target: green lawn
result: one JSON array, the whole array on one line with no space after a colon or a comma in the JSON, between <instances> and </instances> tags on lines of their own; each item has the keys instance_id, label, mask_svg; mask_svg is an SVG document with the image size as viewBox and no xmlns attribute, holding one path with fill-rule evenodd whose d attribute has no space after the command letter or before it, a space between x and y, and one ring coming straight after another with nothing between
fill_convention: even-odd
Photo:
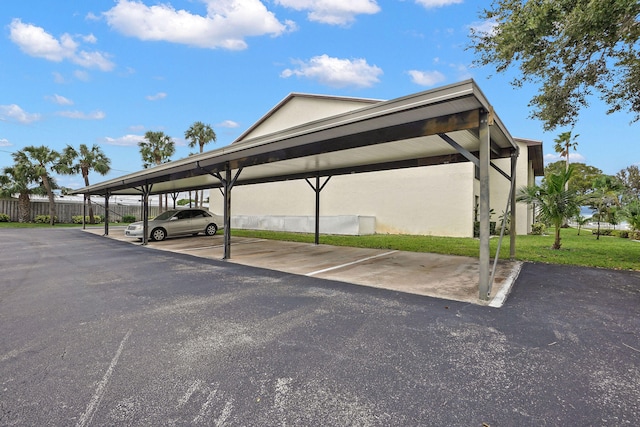
<instances>
[{"instance_id":1,"label":"green lawn","mask_svg":"<svg viewBox=\"0 0 640 427\"><path fill-rule=\"evenodd\" d=\"M516 259L524 261L574 265L640 271L640 242L617 237L601 236L599 241L589 230L583 230L578 237L576 229L565 229L561 230L562 246L561 250L550 250L553 240L553 228L545 236L518 236L516 242ZM477 239L427 236L397 235L388 235L381 234L368 236L354 236L320 235L320 243L330 245L360 247L434 253L477 257L479 253L479 243ZM310 234L241 230L232 230L232 236L261 238L279 240L313 243L315 237ZM49 228L49 224L36 224L6 223L0 222L0 228ZM503 240L500 257L505 259L509 257L509 241L508 237ZM81 224L56 224L53 228L72 227L81 228ZM493 258L497 247L497 237L490 241ZM122 226L127 224L121 223L113 223L109 226ZM104 224L86 225L103 228Z\"/></svg>"},{"instance_id":2,"label":"green lawn","mask_svg":"<svg viewBox=\"0 0 640 427\"><path fill-rule=\"evenodd\" d=\"M599 241L589 230L582 230L579 237L576 229L565 229L561 231L562 247L559 251L550 249L553 242L553 228L548 235L538 236L516 236L516 259L524 261L574 265L629 270L640 270L640 242L622 238L601 236ZM426 252L477 257L479 253L479 243L477 239L424 236L396 235L382 235L350 236L320 235L320 243L329 245L401 250L419 252ZM238 230L233 230L231 235L250 237L285 240L311 243L315 240L313 234L307 234ZM503 240L500 257L505 259L509 257L509 241L508 237ZM498 238L493 238L490 243L493 257L497 248Z\"/></svg>"}]
</instances>

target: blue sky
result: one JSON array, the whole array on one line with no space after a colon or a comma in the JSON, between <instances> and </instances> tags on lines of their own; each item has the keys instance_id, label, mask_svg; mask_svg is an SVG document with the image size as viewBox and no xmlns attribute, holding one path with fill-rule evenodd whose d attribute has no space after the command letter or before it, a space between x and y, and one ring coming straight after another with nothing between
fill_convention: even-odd
<instances>
[{"instance_id":1,"label":"blue sky","mask_svg":"<svg viewBox=\"0 0 640 427\"><path fill-rule=\"evenodd\" d=\"M467 50L469 28L486 25L478 19L480 9L489 5L487 1L455 0L170 0L109 0L75 1L26 0L3 2L0 16L0 167L12 165L11 153L29 145L46 145L59 151L67 145L98 144L112 160L112 170L106 177L90 175L91 184L142 169L142 162L137 145L147 130L162 131L174 139L177 149L173 159L183 158L197 149L189 149L183 138L185 130L196 120L212 125L218 140L204 149L215 149L229 144L290 92L298 92L382 99L391 99L470 78L475 79L513 136L543 140L546 161L556 161L553 139L566 128L544 133L541 122L530 119L528 103L536 88L531 86L515 90L509 83L512 75L496 74L490 67L474 68L472 51ZM595 97L589 109L583 111L574 132L580 135L577 153L571 152L571 160L586 162L611 175L632 164L640 164L638 141L639 123L630 123L633 116L623 113L606 116L606 107ZM58 185L74 188L83 186L80 177L58 177Z\"/></svg>"}]
</instances>

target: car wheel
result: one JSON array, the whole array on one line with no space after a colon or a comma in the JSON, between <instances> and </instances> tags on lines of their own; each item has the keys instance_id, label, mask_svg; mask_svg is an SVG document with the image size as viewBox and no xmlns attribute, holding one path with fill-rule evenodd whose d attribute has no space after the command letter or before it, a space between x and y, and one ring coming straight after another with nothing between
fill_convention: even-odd
<instances>
[{"instance_id":1,"label":"car wheel","mask_svg":"<svg viewBox=\"0 0 640 427\"><path fill-rule=\"evenodd\" d=\"M166 237L166 231L161 228L157 228L151 231L151 238L156 241L161 241L165 239Z\"/></svg>"},{"instance_id":2,"label":"car wheel","mask_svg":"<svg viewBox=\"0 0 640 427\"><path fill-rule=\"evenodd\" d=\"M217 225L212 223L208 225L205 230L205 234L208 236L214 236L217 232Z\"/></svg>"}]
</instances>

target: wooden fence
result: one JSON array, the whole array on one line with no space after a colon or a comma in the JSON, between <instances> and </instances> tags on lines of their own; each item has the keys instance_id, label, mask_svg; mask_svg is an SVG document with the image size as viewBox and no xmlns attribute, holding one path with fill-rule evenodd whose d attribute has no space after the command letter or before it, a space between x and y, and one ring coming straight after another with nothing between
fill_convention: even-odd
<instances>
[{"instance_id":1,"label":"wooden fence","mask_svg":"<svg viewBox=\"0 0 640 427\"><path fill-rule=\"evenodd\" d=\"M83 206L81 201L67 201L57 198L55 203L56 209L56 216L59 223L72 223L72 216L81 216L83 213ZM123 216L129 215L133 216L138 220L142 220L142 205L126 205L111 203L109 205L109 218L111 222L118 222L122 220ZM17 199L0 199L0 212L9 215L11 221L15 222L19 222L19 208ZM35 217L39 215L49 215L49 202L45 200L31 200L31 216L30 220L34 221ZM104 218L105 214L104 204L92 201L92 205L94 214ZM158 215L158 206L149 206L149 216L152 217ZM88 216L88 207L85 214Z\"/></svg>"}]
</instances>

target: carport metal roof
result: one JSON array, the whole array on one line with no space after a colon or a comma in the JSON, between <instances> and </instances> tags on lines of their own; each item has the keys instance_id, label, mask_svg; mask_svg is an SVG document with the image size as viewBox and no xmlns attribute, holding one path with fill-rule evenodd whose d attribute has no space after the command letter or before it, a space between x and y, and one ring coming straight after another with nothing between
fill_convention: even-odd
<instances>
[{"instance_id":1,"label":"carport metal roof","mask_svg":"<svg viewBox=\"0 0 640 427\"><path fill-rule=\"evenodd\" d=\"M233 170L244 168L234 185L240 185L300 178L331 175L468 161L456 148L439 136L445 134L468 152L477 152L481 112L491 112L491 106L473 80L463 82L379 103L353 111L259 137L237 142L225 147L147 169L76 190L74 194L111 195L141 195L141 185L153 184L152 194L221 187L221 181L211 174L224 172L228 166ZM491 157L509 157L516 147L512 137L499 119L493 114L494 125L491 132Z\"/></svg>"},{"instance_id":2,"label":"carport metal roof","mask_svg":"<svg viewBox=\"0 0 640 427\"><path fill-rule=\"evenodd\" d=\"M471 161L478 167L480 182L480 298L485 299L489 285L489 168L492 158L512 158L512 177L518 148L505 126L495 114L489 102L473 80L462 82L371 105L359 109L265 135L236 142L226 147L196 155L75 190L73 194L102 195L107 198L112 195L149 195L221 187L225 195L225 247L230 246L230 191L233 186L276 181L346 174ZM512 214L516 205L512 201Z\"/></svg>"}]
</instances>

